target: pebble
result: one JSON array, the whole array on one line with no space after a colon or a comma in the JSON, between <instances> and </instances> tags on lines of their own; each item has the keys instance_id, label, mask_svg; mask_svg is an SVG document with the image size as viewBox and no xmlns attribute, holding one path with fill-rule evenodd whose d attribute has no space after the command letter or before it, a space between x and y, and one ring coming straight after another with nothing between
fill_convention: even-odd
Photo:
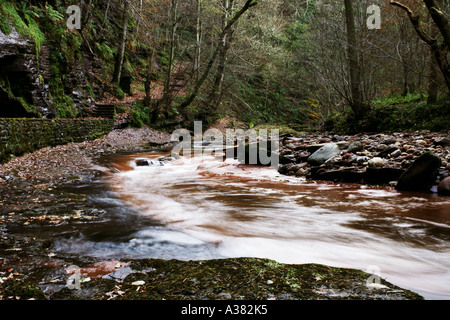
<instances>
[{"instance_id":1,"label":"pebble","mask_svg":"<svg viewBox=\"0 0 450 320\"><path fill-rule=\"evenodd\" d=\"M402 132L389 134L359 134L356 136L327 136L333 141L339 141L340 149L340 153L320 166L327 171L334 170L349 170L361 172L365 171L367 167L374 168L408 169L418 157L427 152L431 152L437 156L442 160L441 176L450 176L450 148L445 145L448 138L439 133L426 133L421 132L407 133ZM285 150L289 150L289 155L293 156L296 165L306 163L309 156L307 151L314 151L324 143L328 142L326 134L319 135L309 134L304 134L297 137L302 140L302 145L296 145L294 149L289 149L281 144L281 155ZM280 173L285 174L294 175L300 177L304 176L308 178L311 173L310 167L315 167L310 163L306 166L301 168L295 167L291 171L287 168L287 164L285 169L281 169ZM292 138L289 139L291 143L295 140Z\"/></svg>"}]
</instances>

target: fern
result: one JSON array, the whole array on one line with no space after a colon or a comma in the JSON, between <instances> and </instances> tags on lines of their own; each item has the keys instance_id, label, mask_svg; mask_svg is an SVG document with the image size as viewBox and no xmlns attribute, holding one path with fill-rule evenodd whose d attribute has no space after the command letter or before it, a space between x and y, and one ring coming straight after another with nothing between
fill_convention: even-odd
<instances>
[{"instance_id":1,"label":"fern","mask_svg":"<svg viewBox=\"0 0 450 320\"><path fill-rule=\"evenodd\" d=\"M34 42L36 49L36 53L38 57L39 55L42 44L45 42L45 37L43 33L40 29L38 23L32 17L39 17L38 13L29 10L24 6L22 7L23 15L24 13L25 22L18 13L16 8L10 1L0 0L0 14L4 17L6 21L10 21L18 33L25 38L30 38ZM12 31L4 26L8 22L3 22L2 27L3 32L3 28L8 33Z\"/></svg>"},{"instance_id":2,"label":"fern","mask_svg":"<svg viewBox=\"0 0 450 320\"><path fill-rule=\"evenodd\" d=\"M46 14L49 19L53 22L63 22L64 20L64 15L57 11L53 9L54 8L50 5L46 5Z\"/></svg>"},{"instance_id":3,"label":"fern","mask_svg":"<svg viewBox=\"0 0 450 320\"><path fill-rule=\"evenodd\" d=\"M108 60L113 59L114 55L114 51L110 48L109 43L106 41L105 41L100 44L96 42L95 44L99 54L103 59Z\"/></svg>"}]
</instances>

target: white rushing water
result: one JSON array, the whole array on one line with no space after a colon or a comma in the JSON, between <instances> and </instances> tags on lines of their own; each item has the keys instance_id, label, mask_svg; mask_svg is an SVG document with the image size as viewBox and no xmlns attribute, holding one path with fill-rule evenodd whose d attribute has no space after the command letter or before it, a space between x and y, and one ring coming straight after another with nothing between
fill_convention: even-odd
<instances>
[{"instance_id":1,"label":"white rushing water","mask_svg":"<svg viewBox=\"0 0 450 320\"><path fill-rule=\"evenodd\" d=\"M157 251L164 251L164 258L180 258L180 251L187 250L182 259L205 259L217 257L256 257L273 259L283 263L316 263L339 267L357 268L366 271L378 270L382 278L397 285L417 292L429 299L450 299L450 203L448 198L375 189L363 186L313 183L299 179L279 175L275 169L268 167L243 166L229 159L224 162L213 158L182 158L161 166L136 167L133 160L140 158L157 159L162 154L148 154L132 157L128 156L121 159L122 170L111 178L111 184L124 202L136 208L140 214L159 222L163 226L143 228L127 241L123 250L138 247L141 256L158 256Z\"/></svg>"}]
</instances>

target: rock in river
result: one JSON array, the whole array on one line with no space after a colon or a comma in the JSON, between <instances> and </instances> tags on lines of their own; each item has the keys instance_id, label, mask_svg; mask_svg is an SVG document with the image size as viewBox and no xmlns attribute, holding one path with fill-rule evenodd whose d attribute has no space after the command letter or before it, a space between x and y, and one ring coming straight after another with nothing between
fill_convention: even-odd
<instances>
[{"instance_id":1,"label":"rock in river","mask_svg":"<svg viewBox=\"0 0 450 320\"><path fill-rule=\"evenodd\" d=\"M442 195L445 195L450 196L450 177L448 177L441 181L438 187L438 193Z\"/></svg>"},{"instance_id":2,"label":"rock in river","mask_svg":"<svg viewBox=\"0 0 450 320\"><path fill-rule=\"evenodd\" d=\"M437 171L441 164L441 160L436 156L430 153L425 153L418 158L414 162L400 178L399 178L397 186L397 190L408 191L419 191L428 190L432 187L435 182L437 175Z\"/></svg>"},{"instance_id":3,"label":"rock in river","mask_svg":"<svg viewBox=\"0 0 450 320\"><path fill-rule=\"evenodd\" d=\"M138 159L135 162L137 167L138 166L164 166L163 162L150 160L144 159Z\"/></svg>"},{"instance_id":4,"label":"rock in river","mask_svg":"<svg viewBox=\"0 0 450 320\"><path fill-rule=\"evenodd\" d=\"M149 164L148 160L142 159L138 159L135 162L137 167L138 166L149 166Z\"/></svg>"},{"instance_id":5,"label":"rock in river","mask_svg":"<svg viewBox=\"0 0 450 320\"><path fill-rule=\"evenodd\" d=\"M338 145L334 143L328 143L323 146L312 154L307 160L309 164L314 165L320 165L324 163L331 158L339 154L340 153L340 149Z\"/></svg>"}]
</instances>

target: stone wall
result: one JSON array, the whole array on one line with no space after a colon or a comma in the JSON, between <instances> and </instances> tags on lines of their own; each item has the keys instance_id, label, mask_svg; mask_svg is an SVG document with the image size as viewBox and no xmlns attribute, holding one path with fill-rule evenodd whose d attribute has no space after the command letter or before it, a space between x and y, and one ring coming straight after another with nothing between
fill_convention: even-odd
<instances>
[{"instance_id":1,"label":"stone wall","mask_svg":"<svg viewBox=\"0 0 450 320\"><path fill-rule=\"evenodd\" d=\"M41 119L19 118L0 118L0 163L5 161L12 155L20 155L25 153L32 152L38 149L49 146L54 146L71 142L79 142L96 139L110 132L113 127L114 121L107 119Z\"/></svg>"}]
</instances>

